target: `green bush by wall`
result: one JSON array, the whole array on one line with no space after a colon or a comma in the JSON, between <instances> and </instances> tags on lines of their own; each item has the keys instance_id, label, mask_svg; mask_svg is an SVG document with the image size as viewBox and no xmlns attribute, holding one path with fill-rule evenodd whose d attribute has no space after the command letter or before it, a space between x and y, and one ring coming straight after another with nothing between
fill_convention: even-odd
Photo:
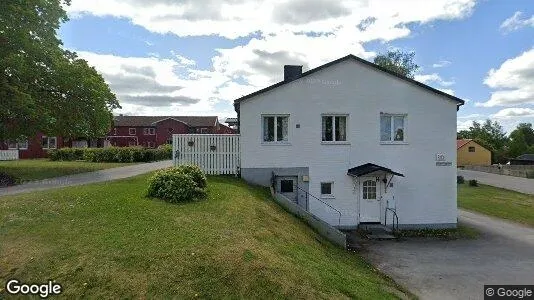
<instances>
[{"instance_id":1,"label":"green bush by wall","mask_svg":"<svg viewBox=\"0 0 534 300\"><path fill-rule=\"evenodd\" d=\"M65 148L50 150L48 153L49 158L54 161L66 161L83 160L93 162L147 162L171 159L172 157L172 146L166 145L155 149L139 147L118 147L96 148Z\"/></svg>"}]
</instances>

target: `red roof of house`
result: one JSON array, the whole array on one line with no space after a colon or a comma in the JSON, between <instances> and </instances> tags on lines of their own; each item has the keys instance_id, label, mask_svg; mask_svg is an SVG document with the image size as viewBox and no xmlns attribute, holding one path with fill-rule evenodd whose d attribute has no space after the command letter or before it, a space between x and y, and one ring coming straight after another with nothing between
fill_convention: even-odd
<instances>
[{"instance_id":1,"label":"red roof of house","mask_svg":"<svg viewBox=\"0 0 534 300\"><path fill-rule=\"evenodd\" d=\"M114 126L130 126L132 127L155 126L155 123L171 118L182 122L191 127L211 127L217 124L218 116L114 116Z\"/></svg>"},{"instance_id":2,"label":"red roof of house","mask_svg":"<svg viewBox=\"0 0 534 300\"><path fill-rule=\"evenodd\" d=\"M473 140L471 139L461 139L457 140L457 149L461 148L462 147L471 141Z\"/></svg>"}]
</instances>

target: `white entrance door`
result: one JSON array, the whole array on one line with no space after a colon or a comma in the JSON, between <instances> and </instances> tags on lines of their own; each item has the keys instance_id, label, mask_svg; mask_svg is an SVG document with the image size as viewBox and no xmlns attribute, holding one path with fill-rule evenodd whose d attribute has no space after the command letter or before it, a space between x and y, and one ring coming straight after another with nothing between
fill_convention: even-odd
<instances>
[{"instance_id":1,"label":"white entrance door","mask_svg":"<svg viewBox=\"0 0 534 300\"><path fill-rule=\"evenodd\" d=\"M360 182L360 222L380 222L380 203L379 186L380 182L376 180L376 176L371 178L362 178Z\"/></svg>"}]
</instances>

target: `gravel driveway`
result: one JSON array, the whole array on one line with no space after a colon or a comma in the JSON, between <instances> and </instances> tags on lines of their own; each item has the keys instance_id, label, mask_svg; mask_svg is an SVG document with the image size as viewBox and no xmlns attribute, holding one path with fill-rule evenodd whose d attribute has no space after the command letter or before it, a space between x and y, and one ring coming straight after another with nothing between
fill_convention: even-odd
<instances>
[{"instance_id":1,"label":"gravel driveway","mask_svg":"<svg viewBox=\"0 0 534 300\"><path fill-rule=\"evenodd\" d=\"M483 284L534 284L534 229L478 214L459 210L459 219L461 223L477 229L481 232L480 238L473 240L462 240L444 241L425 239L413 239L402 241L379 241L368 244L365 256L378 268L412 291L422 299L483 299Z\"/></svg>"}]
</instances>

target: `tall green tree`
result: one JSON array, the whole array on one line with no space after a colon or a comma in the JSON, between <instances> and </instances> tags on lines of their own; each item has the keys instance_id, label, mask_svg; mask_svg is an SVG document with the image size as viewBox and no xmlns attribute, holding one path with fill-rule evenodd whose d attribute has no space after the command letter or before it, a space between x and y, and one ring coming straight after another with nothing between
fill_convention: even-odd
<instances>
[{"instance_id":1,"label":"tall green tree","mask_svg":"<svg viewBox=\"0 0 534 300\"><path fill-rule=\"evenodd\" d=\"M32 136L39 131L49 135L59 135L69 137L83 136L88 137L103 136L108 130L112 121L112 110L119 107L119 103L100 74L85 61L77 57L75 53L64 50L57 34L58 27L68 19L62 5L69 5L71 0L2 0L0 4L0 98L2 105L0 112L0 140L13 139L26 136Z\"/></svg>"},{"instance_id":2,"label":"tall green tree","mask_svg":"<svg viewBox=\"0 0 534 300\"><path fill-rule=\"evenodd\" d=\"M385 53L381 53L374 58L374 63L384 68L401 75L411 78L413 78L419 67L415 62L415 52L404 52L400 50L390 50Z\"/></svg>"},{"instance_id":3,"label":"tall green tree","mask_svg":"<svg viewBox=\"0 0 534 300\"><path fill-rule=\"evenodd\" d=\"M509 155L511 158L516 157L522 154L529 153L534 153L534 130L531 123L520 123L515 130L510 133Z\"/></svg>"}]
</instances>

